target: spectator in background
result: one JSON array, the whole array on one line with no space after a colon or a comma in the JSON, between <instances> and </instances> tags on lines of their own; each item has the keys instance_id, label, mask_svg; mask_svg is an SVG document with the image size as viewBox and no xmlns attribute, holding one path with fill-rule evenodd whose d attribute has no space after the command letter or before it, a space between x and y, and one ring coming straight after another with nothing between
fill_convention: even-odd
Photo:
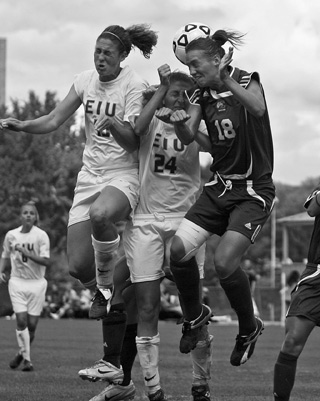
<instances>
[{"instance_id":1,"label":"spectator in background","mask_svg":"<svg viewBox=\"0 0 320 401\"><path fill-rule=\"evenodd\" d=\"M37 226L39 218L38 212L33 202L28 202L22 206L20 214L21 226L11 230L5 236L0 263L0 282L6 281L6 277L3 272L11 264L11 273L9 281L9 292L12 304L16 317L16 334L19 347L19 351L9 364L10 368L15 369L23 362L23 366L22 371L27 372L34 370L31 362L30 351L30 346L34 339L39 318L43 308L47 286L47 282L45 278L46 267L50 267L50 241L47 233Z\"/></svg>"}]
</instances>

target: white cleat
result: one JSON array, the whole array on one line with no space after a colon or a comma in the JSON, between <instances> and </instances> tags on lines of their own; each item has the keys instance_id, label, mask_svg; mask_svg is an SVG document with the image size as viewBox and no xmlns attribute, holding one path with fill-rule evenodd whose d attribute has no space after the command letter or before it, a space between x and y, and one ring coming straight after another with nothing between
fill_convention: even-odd
<instances>
[{"instance_id":1,"label":"white cleat","mask_svg":"<svg viewBox=\"0 0 320 401\"><path fill-rule=\"evenodd\" d=\"M101 360L95 362L93 366L80 370L78 374L82 380L88 380L93 382L100 381L106 381L116 383L123 381L123 372L122 367L118 368L113 365L112 364L101 359Z\"/></svg>"}]
</instances>

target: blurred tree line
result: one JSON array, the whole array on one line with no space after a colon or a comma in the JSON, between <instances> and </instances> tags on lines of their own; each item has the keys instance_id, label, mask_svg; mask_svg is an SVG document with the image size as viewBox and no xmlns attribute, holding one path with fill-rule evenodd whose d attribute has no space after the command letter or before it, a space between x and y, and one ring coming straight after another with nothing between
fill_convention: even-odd
<instances>
[{"instance_id":1,"label":"blurred tree line","mask_svg":"<svg viewBox=\"0 0 320 401\"><path fill-rule=\"evenodd\" d=\"M49 280L64 281L69 279L66 256L66 239L68 214L72 201L77 174L81 167L85 136L83 128L75 129L76 116L73 116L56 131L46 135L35 135L24 133L0 133L0 245L8 229L19 226L19 213L21 205L25 202L31 200L35 201L40 215L40 225L49 235L51 242L53 265L47 275ZM296 186L276 182L277 197L276 216L278 218L304 212L303 204L307 196L319 182L320 176L308 179ZM43 102L33 91L30 91L28 100L22 103L15 100L11 100L10 112L5 106L0 109L0 119L10 116L23 120L32 119L48 113L55 107L58 101L54 92L47 91ZM270 218L256 240L255 246L249 248L246 257L258 265L270 260L271 238L271 220ZM312 227L302 227L290 230L290 258L294 261L301 262L307 255L308 246ZM276 246L276 255L281 260L282 245L281 228L277 225ZM207 266L211 263L212 254L209 248ZM211 242L213 250L215 241L213 237Z\"/></svg>"}]
</instances>

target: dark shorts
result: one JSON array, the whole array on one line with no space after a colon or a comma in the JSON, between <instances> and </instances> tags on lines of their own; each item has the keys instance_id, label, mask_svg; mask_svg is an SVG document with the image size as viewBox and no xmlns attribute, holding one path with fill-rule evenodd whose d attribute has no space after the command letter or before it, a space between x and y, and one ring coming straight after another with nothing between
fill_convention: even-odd
<instances>
[{"instance_id":1,"label":"dark shorts","mask_svg":"<svg viewBox=\"0 0 320 401\"><path fill-rule=\"evenodd\" d=\"M320 326L320 264L318 268L317 267L307 265L306 269L304 270L298 283L291 295L291 301L290 306L287 312L287 317L293 316L297 316L304 317L312 321L318 326Z\"/></svg>"},{"instance_id":2,"label":"dark shorts","mask_svg":"<svg viewBox=\"0 0 320 401\"><path fill-rule=\"evenodd\" d=\"M225 186L219 181L214 185L204 186L203 191L198 199L188 212L185 217L189 220L210 232L221 236L228 230L235 231L243 234L253 242L270 215L274 205L275 195L275 188L272 181L256 184L252 184L250 181L238 183L233 181L231 190L225 190Z\"/></svg>"}]
</instances>

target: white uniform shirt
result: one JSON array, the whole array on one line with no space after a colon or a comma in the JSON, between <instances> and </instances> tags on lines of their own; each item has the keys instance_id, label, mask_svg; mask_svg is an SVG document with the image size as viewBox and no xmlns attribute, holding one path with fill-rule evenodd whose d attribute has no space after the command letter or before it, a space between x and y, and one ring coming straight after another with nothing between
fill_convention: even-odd
<instances>
[{"instance_id":1,"label":"white uniform shirt","mask_svg":"<svg viewBox=\"0 0 320 401\"><path fill-rule=\"evenodd\" d=\"M77 76L75 80L74 85L76 92L84 104L85 120L86 143L83 155L83 167L91 172L99 174L103 171L122 169L136 169L138 165L137 151L129 153L120 146L114 139L109 131L97 132L94 127L95 121L105 115L112 117L116 116L119 121L126 121L132 124L136 115L140 113L142 106L142 93L147 87L147 82L138 76L130 67L126 66L121 71L117 78L109 82L101 82L97 73L95 70L84 71Z\"/></svg>"},{"instance_id":2,"label":"white uniform shirt","mask_svg":"<svg viewBox=\"0 0 320 401\"><path fill-rule=\"evenodd\" d=\"M200 186L200 164L199 157L200 145L194 141L188 145L183 145L176 135L174 129L173 125L164 123L154 116L149 127L148 134L140 138L139 163L140 187L140 196L139 203L134 214L173 213L181 213L183 216L196 200ZM205 132L205 128L201 130Z\"/></svg>"},{"instance_id":3,"label":"white uniform shirt","mask_svg":"<svg viewBox=\"0 0 320 401\"><path fill-rule=\"evenodd\" d=\"M2 258L11 258L11 277L15 277L25 279L40 279L44 277L46 269L46 267L35 262L21 254L22 253L14 249L17 244L23 247L36 256L50 258L50 241L47 233L35 225L31 229L29 233L21 233L22 226L18 227L18 228L8 231L5 237L3 247Z\"/></svg>"}]
</instances>

